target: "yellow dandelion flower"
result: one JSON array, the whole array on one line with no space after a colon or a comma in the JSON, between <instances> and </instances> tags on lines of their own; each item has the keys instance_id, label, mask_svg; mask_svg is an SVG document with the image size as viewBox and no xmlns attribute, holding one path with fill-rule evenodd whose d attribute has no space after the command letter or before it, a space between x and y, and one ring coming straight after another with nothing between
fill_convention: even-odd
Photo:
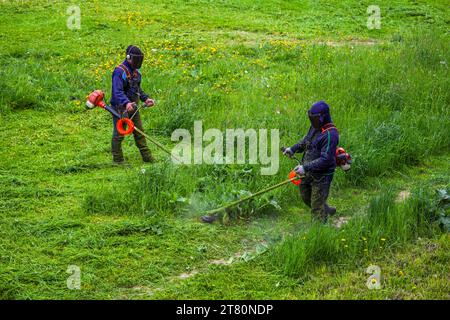
<instances>
[{"instance_id":1,"label":"yellow dandelion flower","mask_svg":"<svg viewBox=\"0 0 450 320\"><path fill-rule=\"evenodd\" d=\"M371 281L372 284L376 284L377 282L378 281L374 278L372 278Z\"/></svg>"}]
</instances>

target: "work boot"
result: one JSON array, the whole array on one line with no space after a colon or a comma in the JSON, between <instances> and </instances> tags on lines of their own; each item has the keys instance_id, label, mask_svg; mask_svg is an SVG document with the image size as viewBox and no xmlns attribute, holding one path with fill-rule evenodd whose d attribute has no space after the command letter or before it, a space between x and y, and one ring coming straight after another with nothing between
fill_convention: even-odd
<instances>
[{"instance_id":1,"label":"work boot","mask_svg":"<svg viewBox=\"0 0 450 320\"><path fill-rule=\"evenodd\" d=\"M155 163L156 161L154 157L152 155L148 150L147 148L147 152L142 152L141 150L141 155L143 162L148 163Z\"/></svg>"},{"instance_id":2,"label":"work boot","mask_svg":"<svg viewBox=\"0 0 450 320\"><path fill-rule=\"evenodd\" d=\"M336 214L336 209L335 207L331 207L327 204L325 204L326 211L329 216L332 216Z\"/></svg>"},{"instance_id":3,"label":"work boot","mask_svg":"<svg viewBox=\"0 0 450 320\"><path fill-rule=\"evenodd\" d=\"M216 215L205 215L201 217L201 221L205 223L213 223L216 219L217 221L218 216Z\"/></svg>"}]
</instances>

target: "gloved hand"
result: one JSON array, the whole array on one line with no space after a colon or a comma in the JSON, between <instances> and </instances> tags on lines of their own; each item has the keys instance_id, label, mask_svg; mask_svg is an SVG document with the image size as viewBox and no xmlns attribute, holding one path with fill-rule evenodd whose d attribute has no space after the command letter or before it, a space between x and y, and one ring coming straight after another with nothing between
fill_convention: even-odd
<instances>
[{"instance_id":1,"label":"gloved hand","mask_svg":"<svg viewBox=\"0 0 450 320\"><path fill-rule=\"evenodd\" d=\"M303 166L301 165L299 165L295 167L294 170L297 174L301 177L305 176L305 172L306 173Z\"/></svg>"},{"instance_id":2,"label":"gloved hand","mask_svg":"<svg viewBox=\"0 0 450 320\"><path fill-rule=\"evenodd\" d=\"M155 101L152 99L148 98L148 100L147 98L145 102L144 102L146 107L151 107L155 105Z\"/></svg>"},{"instance_id":3,"label":"gloved hand","mask_svg":"<svg viewBox=\"0 0 450 320\"><path fill-rule=\"evenodd\" d=\"M283 152L283 155L286 155L290 158L294 156L294 152L292 151L290 147L286 148L285 148Z\"/></svg>"},{"instance_id":4,"label":"gloved hand","mask_svg":"<svg viewBox=\"0 0 450 320\"><path fill-rule=\"evenodd\" d=\"M136 107L136 103L134 102L130 102L126 104L126 111L130 113L133 112L134 108Z\"/></svg>"}]
</instances>

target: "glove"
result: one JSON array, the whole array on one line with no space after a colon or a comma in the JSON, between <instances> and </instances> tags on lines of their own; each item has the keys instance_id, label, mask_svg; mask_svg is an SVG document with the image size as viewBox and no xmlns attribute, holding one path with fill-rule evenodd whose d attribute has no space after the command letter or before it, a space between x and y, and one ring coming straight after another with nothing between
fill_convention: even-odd
<instances>
[{"instance_id":1,"label":"glove","mask_svg":"<svg viewBox=\"0 0 450 320\"><path fill-rule=\"evenodd\" d=\"M130 102L126 104L126 111L130 113L133 111L136 105L136 103L134 102Z\"/></svg>"},{"instance_id":2,"label":"glove","mask_svg":"<svg viewBox=\"0 0 450 320\"><path fill-rule=\"evenodd\" d=\"M303 166L301 165L299 165L295 167L294 170L300 177L305 176L305 172L306 173Z\"/></svg>"},{"instance_id":3,"label":"glove","mask_svg":"<svg viewBox=\"0 0 450 320\"><path fill-rule=\"evenodd\" d=\"M152 99L148 98L148 100L147 98L145 102L144 102L146 107L151 107L155 105L155 101Z\"/></svg>"},{"instance_id":4,"label":"glove","mask_svg":"<svg viewBox=\"0 0 450 320\"><path fill-rule=\"evenodd\" d=\"M283 155L286 155L290 158L294 156L294 152L292 151L290 147L286 148L285 148L283 152Z\"/></svg>"}]
</instances>

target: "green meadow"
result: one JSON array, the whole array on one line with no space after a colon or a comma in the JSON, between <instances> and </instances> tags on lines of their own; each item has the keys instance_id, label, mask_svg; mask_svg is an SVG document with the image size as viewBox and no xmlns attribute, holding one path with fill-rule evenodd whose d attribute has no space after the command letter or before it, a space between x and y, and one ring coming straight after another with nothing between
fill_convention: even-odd
<instances>
[{"instance_id":1,"label":"green meadow","mask_svg":"<svg viewBox=\"0 0 450 320\"><path fill-rule=\"evenodd\" d=\"M449 191L450 181L450 110L449 43L450 9L447 1L285 1L277 0L187 1L85 1L19 0L0 2L0 278L0 299L449 299L450 235ZM330 105L333 121L339 130L341 143L355 160L350 171L336 170L329 201L339 212L325 225L314 223L295 186L290 184L231 209L214 224L203 224L198 220L202 213L287 179L296 162L280 156L280 168L276 175L260 175L260 165L173 165L166 153L149 143L157 163L144 165L130 136L123 143L127 166L112 165L111 149L112 117L102 109L86 110L86 96L95 89L104 89L109 103L112 70L123 61L125 48L134 43L145 52L142 88L156 100L156 107L140 112L147 134L170 149L176 144L169 138L176 128L193 129L194 121L201 120L204 128L279 129L281 147L295 144L309 129L307 110L315 101L324 100ZM368 29L368 5L380 6L381 29ZM380 267L379 289L368 289L368 266ZM72 29L67 26L73 4L80 9L80 29ZM80 289L67 288L73 274L71 265L80 269Z\"/></svg>"}]
</instances>

